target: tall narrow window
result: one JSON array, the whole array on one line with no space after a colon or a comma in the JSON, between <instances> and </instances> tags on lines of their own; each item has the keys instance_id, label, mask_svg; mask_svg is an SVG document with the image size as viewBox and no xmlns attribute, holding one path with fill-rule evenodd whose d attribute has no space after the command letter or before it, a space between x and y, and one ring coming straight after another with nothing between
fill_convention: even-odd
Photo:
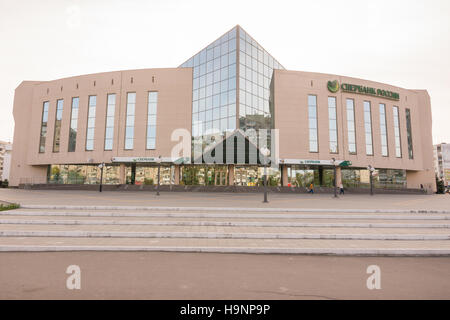
<instances>
[{"instance_id":1,"label":"tall narrow window","mask_svg":"<svg viewBox=\"0 0 450 320\"><path fill-rule=\"evenodd\" d=\"M366 155L373 155L373 145L372 128L371 107L371 103L368 101L364 101L364 113L365 131L366 151Z\"/></svg>"},{"instance_id":2,"label":"tall narrow window","mask_svg":"<svg viewBox=\"0 0 450 320\"><path fill-rule=\"evenodd\" d=\"M105 143L104 150L113 150L114 125L115 112L116 96L115 94L108 94L107 97L107 109L106 120L105 139Z\"/></svg>"},{"instance_id":3,"label":"tall narrow window","mask_svg":"<svg viewBox=\"0 0 450 320\"><path fill-rule=\"evenodd\" d=\"M77 128L78 117L79 105L79 98L77 97L72 98L71 118L69 136L69 141L68 152L74 152L76 148Z\"/></svg>"},{"instance_id":4,"label":"tall narrow window","mask_svg":"<svg viewBox=\"0 0 450 320\"><path fill-rule=\"evenodd\" d=\"M328 100L329 122L329 137L330 149L330 153L338 153L338 141L337 120L336 101L336 97L329 97Z\"/></svg>"},{"instance_id":5,"label":"tall narrow window","mask_svg":"<svg viewBox=\"0 0 450 320\"><path fill-rule=\"evenodd\" d=\"M59 152L60 150L61 125L63 110L63 105L64 99L59 99L61 100L57 100L57 104L55 122L54 133L53 148L53 152Z\"/></svg>"},{"instance_id":6,"label":"tall narrow window","mask_svg":"<svg viewBox=\"0 0 450 320\"><path fill-rule=\"evenodd\" d=\"M156 122L157 108L158 92L149 92L148 95L148 108L147 131L147 137L146 148L149 149L155 149L156 147Z\"/></svg>"},{"instance_id":7,"label":"tall narrow window","mask_svg":"<svg viewBox=\"0 0 450 320\"><path fill-rule=\"evenodd\" d=\"M407 131L408 147L408 151L409 159L414 159L413 152L413 146L412 133L411 116L410 109L406 109L406 117Z\"/></svg>"},{"instance_id":8,"label":"tall narrow window","mask_svg":"<svg viewBox=\"0 0 450 320\"><path fill-rule=\"evenodd\" d=\"M89 96L88 118L87 132L86 141L86 151L90 151L94 150L94 137L95 129L96 107L96 96Z\"/></svg>"},{"instance_id":9,"label":"tall narrow window","mask_svg":"<svg viewBox=\"0 0 450 320\"><path fill-rule=\"evenodd\" d=\"M129 150L133 149L134 141L134 131L135 113L136 93L128 93L127 96L127 105L126 120L125 141L125 150Z\"/></svg>"},{"instance_id":10,"label":"tall narrow window","mask_svg":"<svg viewBox=\"0 0 450 320\"><path fill-rule=\"evenodd\" d=\"M347 112L347 123L348 137L348 141L349 153L355 154L356 152L356 141L355 122L354 101L353 99L347 99L346 103L347 107L346 106Z\"/></svg>"},{"instance_id":11,"label":"tall narrow window","mask_svg":"<svg viewBox=\"0 0 450 320\"><path fill-rule=\"evenodd\" d=\"M312 152L318 152L318 143L317 114L317 97L314 95L309 95L308 98L308 108L309 130L309 151Z\"/></svg>"},{"instance_id":12,"label":"tall narrow window","mask_svg":"<svg viewBox=\"0 0 450 320\"><path fill-rule=\"evenodd\" d=\"M396 105L395 107L394 105L393 110L394 129L395 137L396 157L399 158L403 157L402 156L401 145L400 131L399 116L399 109Z\"/></svg>"},{"instance_id":13,"label":"tall narrow window","mask_svg":"<svg viewBox=\"0 0 450 320\"><path fill-rule=\"evenodd\" d=\"M44 153L45 151L46 135L47 131L48 117L49 106L49 102L48 101L43 103L43 110L41 123L40 142L39 149L39 153Z\"/></svg>"},{"instance_id":14,"label":"tall narrow window","mask_svg":"<svg viewBox=\"0 0 450 320\"><path fill-rule=\"evenodd\" d=\"M386 116L386 109L385 104L381 104L379 105L380 113L380 126L381 144L382 156L388 156L388 139L387 135Z\"/></svg>"}]
</instances>

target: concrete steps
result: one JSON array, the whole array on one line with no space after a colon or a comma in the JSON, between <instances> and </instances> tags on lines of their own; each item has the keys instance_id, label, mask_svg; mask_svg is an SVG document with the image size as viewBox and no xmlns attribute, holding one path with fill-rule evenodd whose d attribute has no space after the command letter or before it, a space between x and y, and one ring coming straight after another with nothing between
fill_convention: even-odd
<instances>
[{"instance_id":1,"label":"concrete steps","mask_svg":"<svg viewBox=\"0 0 450 320\"><path fill-rule=\"evenodd\" d=\"M362 255L418 255L445 256L450 255L450 214L446 212L430 212L398 211L386 212L354 210L297 210L276 212L274 208L267 211L254 209L230 211L226 208L208 208L207 210L170 208L102 208L82 207L78 208L61 206L45 208L32 207L0 213L0 251L104 251L163 251L273 253Z\"/></svg>"}]
</instances>

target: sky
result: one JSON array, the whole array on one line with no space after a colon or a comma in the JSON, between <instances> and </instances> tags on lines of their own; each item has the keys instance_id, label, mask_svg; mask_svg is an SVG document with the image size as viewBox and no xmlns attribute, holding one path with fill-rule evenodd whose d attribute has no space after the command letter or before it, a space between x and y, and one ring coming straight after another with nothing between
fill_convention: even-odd
<instances>
[{"instance_id":1,"label":"sky","mask_svg":"<svg viewBox=\"0 0 450 320\"><path fill-rule=\"evenodd\" d=\"M450 0L340 0L293 0L257 0L183 0L0 0L0 140L13 141L14 121L12 113L15 88L24 80L48 81L66 77L101 72L145 68L176 67L238 23L287 69L343 75L381 82L409 89L427 89L431 97L433 116L433 143L450 142Z\"/></svg>"}]
</instances>

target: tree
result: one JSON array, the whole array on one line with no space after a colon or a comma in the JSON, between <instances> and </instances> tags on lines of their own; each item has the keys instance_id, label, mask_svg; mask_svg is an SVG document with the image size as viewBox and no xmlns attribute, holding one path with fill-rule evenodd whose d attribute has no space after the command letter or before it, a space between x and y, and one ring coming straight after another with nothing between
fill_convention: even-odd
<instances>
[{"instance_id":1,"label":"tree","mask_svg":"<svg viewBox=\"0 0 450 320\"><path fill-rule=\"evenodd\" d=\"M444 183L442 179L440 179L436 176L437 193L438 194L444 194L445 192L445 188Z\"/></svg>"}]
</instances>

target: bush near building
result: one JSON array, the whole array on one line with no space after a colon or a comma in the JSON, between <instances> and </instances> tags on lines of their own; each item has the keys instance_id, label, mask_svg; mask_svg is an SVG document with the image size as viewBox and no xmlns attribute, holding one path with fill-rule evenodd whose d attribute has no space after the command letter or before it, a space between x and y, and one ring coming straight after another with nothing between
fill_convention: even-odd
<instances>
[{"instance_id":1,"label":"bush near building","mask_svg":"<svg viewBox=\"0 0 450 320\"><path fill-rule=\"evenodd\" d=\"M445 192L445 188L444 183L442 179L440 179L436 176L437 194L444 194Z\"/></svg>"}]
</instances>

